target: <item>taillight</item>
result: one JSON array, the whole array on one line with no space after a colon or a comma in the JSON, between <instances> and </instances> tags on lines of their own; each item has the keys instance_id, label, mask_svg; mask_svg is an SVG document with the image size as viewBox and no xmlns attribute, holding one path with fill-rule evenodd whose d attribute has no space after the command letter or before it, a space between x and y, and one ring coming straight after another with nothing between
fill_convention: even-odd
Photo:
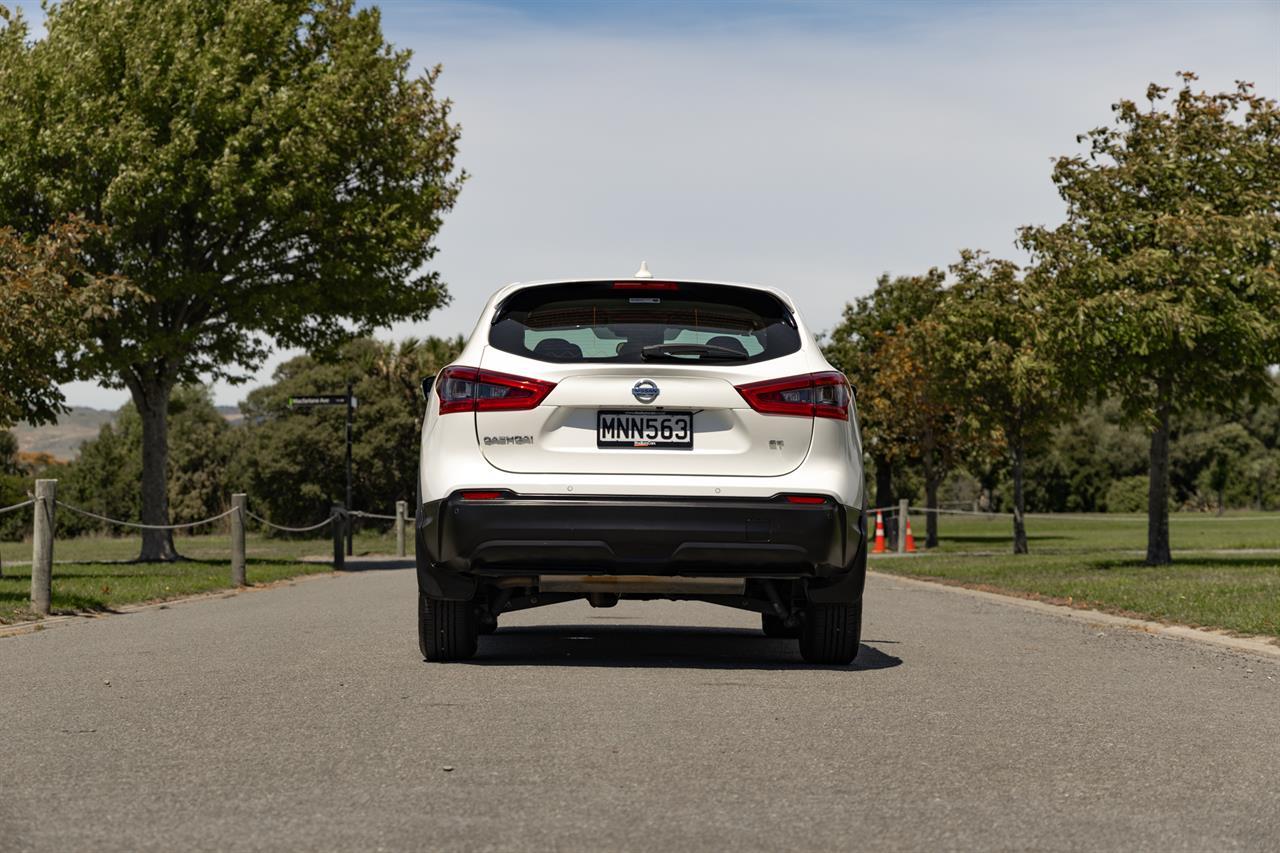
<instances>
[{"instance_id":1,"label":"taillight","mask_svg":"<svg viewBox=\"0 0 1280 853\"><path fill-rule=\"evenodd\" d=\"M454 366L443 370L435 386L440 399L440 414L479 411L525 410L537 407L555 387L554 383L475 368Z\"/></svg>"},{"instance_id":2,"label":"taillight","mask_svg":"<svg viewBox=\"0 0 1280 853\"><path fill-rule=\"evenodd\" d=\"M506 496L507 492L496 490L490 490L486 491L463 491L458 494L464 500L495 500Z\"/></svg>"},{"instance_id":3,"label":"taillight","mask_svg":"<svg viewBox=\"0 0 1280 853\"><path fill-rule=\"evenodd\" d=\"M810 495L800 495L793 494L785 496L786 501L793 504L812 505L827 504L827 500L824 496Z\"/></svg>"},{"instance_id":4,"label":"taillight","mask_svg":"<svg viewBox=\"0 0 1280 853\"><path fill-rule=\"evenodd\" d=\"M832 371L802 375L736 386L738 391L751 408L761 413L807 417L819 417L847 420L850 395L849 384L842 373Z\"/></svg>"}]
</instances>

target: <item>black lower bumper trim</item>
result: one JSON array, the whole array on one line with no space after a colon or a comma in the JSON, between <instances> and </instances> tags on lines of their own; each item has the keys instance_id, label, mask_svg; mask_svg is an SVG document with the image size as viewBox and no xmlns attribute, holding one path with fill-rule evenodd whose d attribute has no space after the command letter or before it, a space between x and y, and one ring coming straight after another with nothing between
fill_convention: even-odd
<instances>
[{"instance_id":1,"label":"black lower bumper trim","mask_svg":"<svg viewBox=\"0 0 1280 853\"><path fill-rule=\"evenodd\" d=\"M794 578L812 580L815 589L843 586L852 572L857 594L861 595L864 529L861 511L831 502L823 504L796 504L774 499L559 497L512 496L488 500L464 500L457 496L421 505L418 515L419 578L425 592L439 597L464 598L474 594L478 578L519 574L585 573Z\"/></svg>"}]
</instances>

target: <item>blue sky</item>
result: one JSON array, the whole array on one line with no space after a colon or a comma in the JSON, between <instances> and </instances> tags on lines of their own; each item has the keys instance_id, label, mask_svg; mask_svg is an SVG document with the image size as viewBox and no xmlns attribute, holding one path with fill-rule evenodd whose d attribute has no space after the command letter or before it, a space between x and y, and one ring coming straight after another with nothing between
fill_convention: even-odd
<instances>
[{"instance_id":1,"label":"blue sky","mask_svg":"<svg viewBox=\"0 0 1280 853\"><path fill-rule=\"evenodd\" d=\"M509 280L562 276L630 274L643 258L658 275L765 281L792 292L811 328L830 329L846 302L869 291L880 272L910 273L953 262L963 246L1019 258L1013 242L1018 225L1058 221L1062 209L1049 177L1052 156L1076 152L1075 135L1109 120L1109 105L1121 97L1140 98L1150 80L1172 85L1177 70L1197 70L1206 89L1230 88L1236 79L1252 80L1266 96L1280 97L1280 2L870 3L764 2L709 3L457 2L381 2L387 39L412 50L419 67L443 63L439 92L453 99L463 130L459 162L473 175L441 233L436 261L454 300L425 323L397 324L384 335L468 334L487 295ZM76 382L66 388L71 404L117 406L123 394ZM217 387L218 403L235 403L246 388ZM285 353L278 353L257 377L263 382Z\"/></svg>"}]
</instances>

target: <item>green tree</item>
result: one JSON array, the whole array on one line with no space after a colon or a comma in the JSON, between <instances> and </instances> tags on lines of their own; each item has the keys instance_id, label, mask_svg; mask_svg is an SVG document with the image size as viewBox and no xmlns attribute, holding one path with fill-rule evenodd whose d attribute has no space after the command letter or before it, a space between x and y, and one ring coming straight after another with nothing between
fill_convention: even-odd
<instances>
[{"instance_id":1,"label":"green tree","mask_svg":"<svg viewBox=\"0 0 1280 853\"><path fill-rule=\"evenodd\" d=\"M1222 515L1227 505L1227 489L1234 482L1240 482L1246 479L1245 464L1249 458L1262 452L1263 447L1240 422L1230 421L1217 424L1185 436L1181 436L1173 444L1170 456L1184 463L1190 462L1194 469L1191 485L1208 491L1212 495L1202 503L1216 507L1217 514Z\"/></svg>"},{"instance_id":2,"label":"green tree","mask_svg":"<svg viewBox=\"0 0 1280 853\"><path fill-rule=\"evenodd\" d=\"M1034 257L1033 277L1042 288L1053 356L1069 377L1066 386L1117 396L1129 421L1145 423L1150 431L1147 563L1171 563L1168 528L1170 422L1183 411L1220 409L1236 402L1241 391L1266 394L1272 386L1265 370L1280 358L1280 276L1275 261L1280 242L1280 113L1275 102L1255 95L1247 83L1222 95L1193 91L1194 74L1182 74L1183 85L1166 107L1169 89L1150 85L1145 108L1127 99L1114 106L1115 126L1097 128L1079 138L1090 143L1089 155L1059 158L1052 176L1067 207L1066 221L1058 227L1025 227L1020 242Z\"/></svg>"},{"instance_id":3,"label":"green tree","mask_svg":"<svg viewBox=\"0 0 1280 853\"><path fill-rule=\"evenodd\" d=\"M825 350L831 362L846 372L857 391L858 408L866 446L876 471L876 504L882 506L892 503L891 472L908 464L920 465L927 509L937 509L939 487L964 450L960 428L960 411L940 369L944 354L936 311L944 296L945 273L933 268L921 276L881 277L874 292L846 306L841 324L833 331ZM926 547L936 547L938 540L937 513L926 514Z\"/></svg>"},{"instance_id":4,"label":"green tree","mask_svg":"<svg viewBox=\"0 0 1280 853\"><path fill-rule=\"evenodd\" d=\"M129 3L106 0L70 0L47 7L47 37L31 41L22 17L10 15L0 38L0 98L6 117L0 124L0 223L31 235L74 212L110 228L87 247L95 274L118 274L145 291L151 301L90 329L97 343L86 352L80 370L129 389L142 423L141 517L148 523L167 523L167 405L174 386L207 377L239 380L261 363L271 344L323 348L396 320L424 318L448 297L438 274L422 269L435 253L433 240L465 177L453 169L459 130L449 119L449 102L435 96L438 68L416 78L410 72L410 53L395 50L384 40L377 8L355 9L352 0L175 0ZM142 559L173 558L172 536L156 530L143 536Z\"/></svg>"},{"instance_id":5,"label":"green tree","mask_svg":"<svg viewBox=\"0 0 1280 853\"><path fill-rule=\"evenodd\" d=\"M96 320L116 319L122 303L138 295L117 278L90 275L83 249L85 239L100 231L73 217L27 240L11 227L0 227L0 428L21 421L37 424L53 422L65 408L56 383L74 378L73 361L89 342L89 326Z\"/></svg>"},{"instance_id":6,"label":"green tree","mask_svg":"<svg viewBox=\"0 0 1280 853\"><path fill-rule=\"evenodd\" d=\"M1055 367L1040 348L1040 310L1013 262L986 257L982 252L962 251L960 261L951 267L955 282L934 312L941 330L941 376L963 417L961 427L969 432L967 445L985 448L994 444L1007 450L1013 482L1013 552L1026 553L1024 476L1027 456L1043 447L1064 409Z\"/></svg>"},{"instance_id":7,"label":"green tree","mask_svg":"<svg viewBox=\"0 0 1280 853\"><path fill-rule=\"evenodd\" d=\"M344 408L289 409L289 396L332 393L351 383L358 401L353 438L353 509L388 513L397 499L414 500L424 402L420 388L421 378L434 375L457 356L463 344L462 338L409 340L398 345L364 338L343 345L336 360L322 361L304 354L278 366L272 384L253 390L241 407L245 416L244 439L236 458L234 477L244 485L259 513L280 524L302 526L326 517L333 502L343 495L345 483Z\"/></svg>"},{"instance_id":8,"label":"green tree","mask_svg":"<svg viewBox=\"0 0 1280 853\"><path fill-rule=\"evenodd\" d=\"M1273 489L1280 480L1280 450L1262 450L1244 462L1244 474L1253 492L1253 507L1259 511L1269 508L1268 490Z\"/></svg>"},{"instance_id":9,"label":"green tree","mask_svg":"<svg viewBox=\"0 0 1280 853\"><path fill-rule=\"evenodd\" d=\"M897 392L909 391L887 381L900 347L893 343L895 337L928 316L941 298L945 275L941 270L932 269L923 275L890 277L887 273L879 277L872 293L845 306L841 322L831 333L824 349L829 361L846 374L855 390L864 445L875 472L875 506L889 506L894 502L893 475L895 468L919 459L918 432L903 423L898 407L902 403Z\"/></svg>"}]
</instances>

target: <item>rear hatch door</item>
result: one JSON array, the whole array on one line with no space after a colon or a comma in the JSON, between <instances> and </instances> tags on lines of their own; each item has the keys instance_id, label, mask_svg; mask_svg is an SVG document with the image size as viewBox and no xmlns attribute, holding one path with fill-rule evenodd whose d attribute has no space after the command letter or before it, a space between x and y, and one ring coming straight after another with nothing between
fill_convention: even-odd
<instances>
[{"instance_id":1,"label":"rear hatch door","mask_svg":"<svg viewBox=\"0 0 1280 853\"><path fill-rule=\"evenodd\" d=\"M779 476L797 468L808 453L813 427L812 418L762 414L752 409L737 390L737 385L804 372L806 363L789 310L767 291L719 285L635 282L597 282L546 286L519 291L497 313L480 366L484 370L539 379L556 385L535 409L476 411L477 437L487 461L501 469L517 473L757 476Z\"/></svg>"}]
</instances>

